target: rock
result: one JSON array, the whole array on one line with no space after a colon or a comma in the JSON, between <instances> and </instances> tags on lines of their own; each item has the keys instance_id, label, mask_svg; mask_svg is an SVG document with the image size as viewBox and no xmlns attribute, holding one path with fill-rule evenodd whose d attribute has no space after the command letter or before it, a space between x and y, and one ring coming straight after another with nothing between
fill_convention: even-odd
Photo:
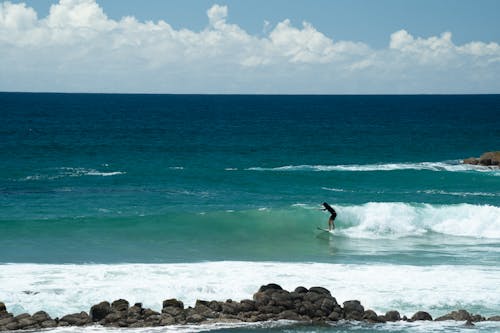
<instances>
[{"instance_id":1,"label":"rock","mask_svg":"<svg viewBox=\"0 0 500 333\"><path fill-rule=\"evenodd\" d=\"M225 314L236 315L240 312L239 309L239 304L231 301L232 302L227 302L226 300L226 302L222 304L222 312Z\"/></svg>"},{"instance_id":2,"label":"rock","mask_svg":"<svg viewBox=\"0 0 500 333\"><path fill-rule=\"evenodd\" d=\"M308 291L308 289L304 287L300 286L298 287L293 291L300 294L305 293L309 292Z\"/></svg>"},{"instance_id":3,"label":"rock","mask_svg":"<svg viewBox=\"0 0 500 333\"><path fill-rule=\"evenodd\" d=\"M364 308L358 300L351 300L343 303L343 308L346 315L352 312L357 312L361 314L365 313L364 312Z\"/></svg>"},{"instance_id":4,"label":"rock","mask_svg":"<svg viewBox=\"0 0 500 333\"><path fill-rule=\"evenodd\" d=\"M366 310L363 315L363 320L370 322L379 322L378 315L372 310Z\"/></svg>"},{"instance_id":5,"label":"rock","mask_svg":"<svg viewBox=\"0 0 500 333\"><path fill-rule=\"evenodd\" d=\"M385 317L386 321L390 321L392 322L399 321L401 320L400 313L397 311L394 310L386 312Z\"/></svg>"},{"instance_id":6,"label":"rock","mask_svg":"<svg viewBox=\"0 0 500 333\"><path fill-rule=\"evenodd\" d=\"M277 290L279 291L274 291L271 295L271 300L274 301L274 305L283 307L286 309L292 309L294 308L294 304L291 296L289 292L284 290Z\"/></svg>"},{"instance_id":7,"label":"rock","mask_svg":"<svg viewBox=\"0 0 500 333\"><path fill-rule=\"evenodd\" d=\"M181 308L179 309L184 309L184 305L182 301L178 301L177 299L168 299L164 301L163 302L163 308L172 307Z\"/></svg>"},{"instance_id":8,"label":"rock","mask_svg":"<svg viewBox=\"0 0 500 333\"><path fill-rule=\"evenodd\" d=\"M166 313L171 315L172 316L176 317L182 314L183 314L184 310L182 308L171 306L169 306L162 309L162 313Z\"/></svg>"},{"instance_id":9,"label":"rock","mask_svg":"<svg viewBox=\"0 0 500 333\"><path fill-rule=\"evenodd\" d=\"M7 309L4 303L2 302L0 302L0 312L7 312Z\"/></svg>"},{"instance_id":10,"label":"rock","mask_svg":"<svg viewBox=\"0 0 500 333\"><path fill-rule=\"evenodd\" d=\"M500 315L497 315L495 316L490 317L486 320L491 321L500 321Z\"/></svg>"},{"instance_id":11,"label":"rock","mask_svg":"<svg viewBox=\"0 0 500 333\"><path fill-rule=\"evenodd\" d=\"M51 317L44 311L39 311L35 313L32 316L33 319L40 323L42 322L51 320Z\"/></svg>"},{"instance_id":12,"label":"rock","mask_svg":"<svg viewBox=\"0 0 500 333\"><path fill-rule=\"evenodd\" d=\"M442 316L435 319L435 321L443 321L448 320L463 321L467 321L472 320L471 315L465 310L457 310L459 311L454 311L445 315Z\"/></svg>"},{"instance_id":13,"label":"rock","mask_svg":"<svg viewBox=\"0 0 500 333\"><path fill-rule=\"evenodd\" d=\"M325 288L321 287L311 287L309 290L309 292L312 292L329 296L331 296L331 295L330 291Z\"/></svg>"},{"instance_id":14,"label":"rock","mask_svg":"<svg viewBox=\"0 0 500 333\"><path fill-rule=\"evenodd\" d=\"M155 315L159 315L160 313L157 312L148 308L146 309L144 309L143 314L145 318L150 317ZM162 311L163 313L163 310Z\"/></svg>"},{"instance_id":15,"label":"rock","mask_svg":"<svg viewBox=\"0 0 500 333\"><path fill-rule=\"evenodd\" d=\"M118 312L112 312L105 317L105 321L108 323L112 323L117 322L122 319L122 315ZM64 317L63 318L64 320Z\"/></svg>"},{"instance_id":16,"label":"rock","mask_svg":"<svg viewBox=\"0 0 500 333\"><path fill-rule=\"evenodd\" d=\"M16 330L20 328L17 322L13 321L15 322L8 323L10 324L5 325L5 328L8 330Z\"/></svg>"},{"instance_id":17,"label":"rock","mask_svg":"<svg viewBox=\"0 0 500 333\"><path fill-rule=\"evenodd\" d=\"M220 302L214 301L212 301L208 303L208 307L212 310L216 312L221 312L222 310L222 306Z\"/></svg>"},{"instance_id":18,"label":"rock","mask_svg":"<svg viewBox=\"0 0 500 333\"><path fill-rule=\"evenodd\" d=\"M477 165L488 166L499 166L500 164L500 151L496 151L492 152L487 152L482 155L478 158L471 157L463 160L464 165L465 164Z\"/></svg>"},{"instance_id":19,"label":"rock","mask_svg":"<svg viewBox=\"0 0 500 333\"><path fill-rule=\"evenodd\" d=\"M111 311L111 306L109 302L105 301L91 307L90 312L90 317L93 322L96 322L101 320L105 318Z\"/></svg>"},{"instance_id":20,"label":"rock","mask_svg":"<svg viewBox=\"0 0 500 333\"><path fill-rule=\"evenodd\" d=\"M31 317L28 313L25 313L18 315L13 318L17 321L19 321L26 318L31 318Z\"/></svg>"},{"instance_id":21,"label":"rock","mask_svg":"<svg viewBox=\"0 0 500 333\"><path fill-rule=\"evenodd\" d=\"M79 313L71 314L63 316L60 320L68 323L73 326L82 326L87 324L91 322L90 318L86 312L81 312Z\"/></svg>"},{"instance_id":22,"label":"rock","mask_svg":"<svg viewBox=\"0 0 500 333\"><path fill-rule=\"evenodd\" d=\"M5 326L10 323L13 322L15 322L15 319L12 317L5 317L7 318L0 319L0 326Z\"/></svg>"},{"instance_id":23,"label":"rock","mask_svg":"<svg viewBox=\"0 0 500 333\"><path fill-rule=\"evenodd\" d=\"M480 315L476 314L477 315L471 315L471 321L475 322L479 322L487 320L486 319L486 318Z\"/></svg>"},{"instance_id":24,"label":"rock","mask_svg":"<svg viewBox=\"0 0 500 333\"><path fill-rule=\"evenodd\" d=\"M283 290L281 286L280 286L276 284L272 283L270 284L261 286L258 291L259 292L264 292L268 290Z\"/></svg>"},{"instance_id":25,"label":"rock","mask_svg":"<svg viewBox=\"0 0 500 333\"><path fill-rule=\"evenodd\" d=\"M465 324L463 325L467 327L471 327L475 326L471 320L467 320Z\"/></svg>"},{"instance_id":26,"label":"rock","mask_svg":"<svg viewBox=\"0 0 500 333\"><path fill-rule=\"evenodd\" d=\"M300 316L294 311L290 310L285 310L278 314L278 319L281 319L298 321L300 320Z\"/></svg>"},{"instance_id":27,"label":"rock","mask_svg":"<svg viewBox=\"0 0 500 333\"><path fill-rule=\"evenodd\" d=\"M490 165L496 166L500 164L500 151L496 151L494 152L487 152L480 156L479 160L479 164L487 166L492 166Z\"/></svg>"},{"instance_id":28,"label":"rock","mask_svg":"<svg viewBox=\"0 0 500 333\"><path fill-rule=\"evenodd\" d=\"M418 311L411 317L411 321L431 321L433 320L431 315L428 313L424 311Z\"/></svg>"},{"instance_id":29,"label":"rock","mask_svg":"<svg viewBox=\"0 0 500 333\"><path fill-rule=\"evenodd\" d=\"M336 313L335 311L331 313L328 317L329 320L334 321L339 321L341 318L341 314L337 312Z\"/></svg>"},{"instance_id":30,"label":"rock","mask_svg":"<svg viewBox=\"0 0 500 333\"><path fill-rule=\"evenodd\" d=\"M28 318L23 318L20 320L18 320L18 327L21 329L35 328L38 323L38 322L30 317Z\"/></svg>"},{"instance_id":31,"label":"rock","mask_svg":"<svg viewBox=\"0 0 500 333\"><path fill-rule=\"evenodd\" d=\"M129 303L128 301L123 299L118 299L120 300L115 300L111 305L112 310L117 311L127 311L129 307Z\"/></svg>"},{"instance_id":32,"label":"rock","mask_svg":"<svg viewBox=\"0 0 500 333\"><path fill-rule=\"evenodd\" d=\"M186 317L186 321L189 323L199 323L205 320L206 319L202 316L196 313L195 313Z\"/></svg>"},{"instance_id":33,"label":"rock","mask_svg":"<svg viewBox=\"0 0 500 333\"><path fill-rule=\"evenodd\" d=\"M257 310L256 303L255 301L246 299L247 300L242 300L239 305L240 311L243 312L248 312L255 311Z\"/></svg>"},{"instance_id":34,"label":"rock","mask_svg":"<svg viewBox=\"0 0 500 333\"><path fill-rule=\"evenodd\" d=\"M57 327L57 322L55 320L49 319L51 320L47 320L40 323L40 326L43 328L52 328Z\"/></svg>"},{"instance_id":35,"label":"rock","mask_svg":"<svg viewBox=\"0 0 500 333\"><path fill-rule=\"evenodd\" d=\"M162 326L172 325L176 323L176 321L174 317L168 314L165 313L161 315L160 323L158 323Z\"/></svg>"}]
</instances>

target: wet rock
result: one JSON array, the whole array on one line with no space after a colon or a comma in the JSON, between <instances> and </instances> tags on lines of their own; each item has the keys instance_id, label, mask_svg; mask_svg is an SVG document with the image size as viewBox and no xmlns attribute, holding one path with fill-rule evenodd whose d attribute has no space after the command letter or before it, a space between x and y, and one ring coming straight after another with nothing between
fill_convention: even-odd
<instances>
[{"instance_id":1,"label":"wet rock","mask_svg":"<svg viewBox=\"0 0 500 333\"><path fill-rule=\"evenodd\" d=\"M483 154L478 158L471 157L464 160L463 161L464 164L478 165L487 166L499 166L500 164L500 151L494 151L492 152L487 152Z\"/></svg>"},{"instance_id":2,"label":"wet rock","mask_svg":"<svg viewBox=\"0 0 500 333\"><path fill-rule=\"evenodd\" d=\"M39 311L35 313L32 316L33 319L40 323L42 322L51 320L51 317L44 311Z\"/></svg>"},{"instance_id":3,"label":"wet rock","mask_svg":"<svg viewBox=\"0 0 500 333\"><path fill-rule=\"evenodd\" d=\"M302 286L300 286L298 287L293 291L300 294L305 293L309 292L308 291L308 289Z\"/></svg>"},{"instance_id":4,"label":"wet rock","mask_svg":"<svg viewBox=\"0 0 500 333\"><path fill-rule=\"evenodd\" d=\"M24 329L35 328L38 323L38 322L30 317L26 317L19 320L18 321L18 326L20 329Z\"/></svg>"},{"instance_id":5,"label":"wet rock","mask_svg":"<svg viewBox=\"0 0 500 333\"><path fill-rule=\"evenodd\" d=\"M7 309L4 303L2 302L0 302L0 312L7 312Z\"/></svg>"},{"instance_id":6,"label":"wet rock","mask_svg":"<svg viewBox=\"0 0 500 333\"><path fill-rule=\"evenodd\" d=\"M0 326L5 326L10 323L13 322L15 322L15 319L12 317L5 317L7 318L0 319Z\"/></svg>"},{"instance_id":7,"label":"wet rock","mask_svg":"<svg viewBox=\"0 0 500 333\"><path fill-rule=\"evenodd\" d=\"M309 290L309 292L314 292L319 294L328 295L326 296L331 296L331 294L329 290L325 288L321 287L311 287Z\"/></svg>"},{"instance_id":8,"label":"wet rock","mask_svg":"<svg viewBox=\"0 0 500 333\"><path fill-rule=\"evenodd\" d=\"M434 320L436 321L454 320L457 321L468 321L472 319L471 315L465 310L457 310L459 311L454 311L445 315L439 317Z\"/></svg>"},{"instance_id":9,"label":"wet rock","mask_svg":"<svg viewBox=\"0 0 500 333\"><path fill-rule=\"evenodd\" d=\"M411 317L411 321L431 321L433 320L431 315L428 313L424 311L418 311Z\"/></svg>"},{"instance_id":10,"label":"wet rock","mask_svg":"<svg viewBox=\"0 0 500 333\"><path fill-rule=\"evenodd\" d=\"M43 328L52 328L57 327L57 322L54 320L50 319L45 321L44 321L40 323L40 326Z\"/></svg>"},{"instance_id":11,"label":"wet rock","mask_svg":"<svg viewBox=\"0 0 500 333\"><path fill-rule=\"evenodd\" d=\"M346 315L352 312L356 312L362 314L364 313L364 308L358 300L351 300L343 303L343 308Z\"/></svg>"},{"instance_id":12,"label":"wet rock","mask_svg":"<svg viewBox=\"0 0 500 333\"><path fill-rule=\"evenodd\" d=\"M184 305L183 302L176 299L168 299L163 301L163 308L171 307L175 307L180 309L184 309Z\"/></svg>"},{"instance_id":13,"label":"wet rock","mask_svg":"<svg viewBox=\"0 0 500 333\"><path fill-rule=\"evenodd\" d=\"M17 322L15 321L10 323L6 325L5 324L5 328L8 330L16 330L20 328Z\"/></svg>"},{"instance_id":14,"label":"wet rock","mask_svg":"<svg viewBox=\"0 0 500 333\"><path fill-rule=\"evenodd\" d=\"M103 319L110 313L111 313L111 306L109 302L105 301L98 304L92 306L90 310L90 317L93 322L95 322L99 321Z\"/></svg>"},{"instance_id":15,"label":"wet rock","mask_svg":"<svg viewBox=\"0 0 500 333\"><path fill-rule=\"evenodd\" d=\"M164 313L161 316L159 325L160 324L162 326L172 325L176 323L176 321L174 317L168 314Z\"/></svg>"},{"instance_id":16,"label":"wet rock","mask_svg":"<svg viewBox=\"0 0 500 333\"><path fill-rule=\"evenodd\" d=\"M467 327L471 327L475 326L471 320L467 320L465 324L463 325Z\"/></svg>"},{"instance_id":17,"label":"wet rock","mask_svg":"<svg viewBox=\"0 0 500 333\"><path fill-rule=\"evenodd\" d=\"M23 313L21 314L16 316L13 318L17 321L19 321L26 318L31 318L31 316L27 313Z\"/></svg>"},{"instance_id":18,"label":"wet rock","mask_svg":"<svg viewBox=\"0 0 500 333\"><path fill-rule=\"evenodd\" d=\"M278 319L293 320L298 321L300 320L300 316L294 311L290 310L285 310L278 314Z\"/></svg>"},{"instance_id":19,"label":"wet rock","mask_svg":"<svg viewBox=\"0 0 500 333\"><path fill-rule=\"evenodd\" d=\"M280 286L276 284L272 283L269 283L271 284L261 286L258 291L259 292L264 292L268 290L282 290L284 289Z\"/></svg>"},{"instance_id":20,"label":"wet rock","mask_svg":"<svg viewBox=\"0 0 500 333\"><path fill-rule=\"evenodd\" d=\"M284 290L277 290L279 291L274 291L271 295L271 300L275 302L274 303L273 305L285 308L286 309L293 309L294 305L293 300L289 292Z\"/></svg>"},{"instance_id":21,"label":"wet rock","mask_svg":"<svg viewBox=\"0 0 500 333\"><path fill-rule=\"evenodd\" d=\"M109 314L105 317L105 322L108 323L112 323L117 322L122 319L122 315L120 313L116 312L113 312Z\"/></svg>"},{"instance_id":22,"label":"wet rock","mask_svg":"<svg viewBox=\"0 0 500 333\"><path fill-rule=\"evenodd\" d=\"M145 318L157 315L161 314L160 313L148 308L143 310L143 315Z\"/></svg>"},{"instance_id":23,"label":"wet rock","mask_svg":"<svg viewBox=\"0 0 500 333\"><path fill-rule=\"evenodd\" d=\"M500 315L497 315L495 316L490 317L486 320L491 321L500 321Z\"/></svg>"},{"instance_id":24,"label":"wet rock","mask_svg":"<svg viewBox=\"0 0 500 333\"><path fill-rule=\"evenodd\" d=\"M113 311L127 311L129 307L129 303L127 300L123 299L118 299L120 300L115 300L111 305L112 312Z\"/></svg>"},{"instance_id":25,"label":"wet rock","mask_svg":"<svg viewBox=\"0 0 500 333\"><path fill-rule=\"evenodd\" d=\"M63 316L60 320L66 322L71 325L74 326L82 326L87 324L91 322L91 320L89 316L86 312L81 312L79 313L71 314Z\"/></svg>"},{"instance_id":26,"label":"wet rock","mask_svg":"<svg viewBox=\"0 0 500 333\"><path fill-rule=\"evenodd\" d=\"M386 321L395 322L395 321L399 321L401 320L400 313L397 311L394 310L386 312L385 317Z\"/></svg>"},{"instance_id":27,"label":"wet rock","mask_svg":"<svg viewBox=\"0 0 500 333\"><path fill-rule=\"evenodd\" d=\"M372 310L365 310L363 316L363 320L370 322L379 322L379 319L377 313Z\"/></svg>"}]
</instances>

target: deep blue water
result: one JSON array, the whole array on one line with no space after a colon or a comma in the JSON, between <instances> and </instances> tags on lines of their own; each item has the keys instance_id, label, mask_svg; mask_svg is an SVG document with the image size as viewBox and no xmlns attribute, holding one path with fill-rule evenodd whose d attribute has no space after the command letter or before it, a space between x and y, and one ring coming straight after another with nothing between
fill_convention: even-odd
<instances>
[{"instance_id":1,"label":"deep blue water","mask_svg":"<svg viewBox=\"0 0 500 333\"><path fill-rule=\"evenodd\" d=\"M500 140L500 96L249 96L169 95L44 94L1 93L0 98L0 228L0 262L166 262L231 259L254 259L294 261L310 260L329 261L333 257L318 244L310 244L310 232L318 225L324 226L327 216L315 209L321 202L328 201L339 209L338 228L346 231L344 237L351 237L350 227L361 229L363 237L410 236L420 241L420 228L432 239L453 235L489 239L499 235L500 176L497 170L462 169L461 159L499 148ZM471 233L460 224L457 233L447 227L435 227L424 218L436 213L435 224L446 222L444 216L454 213L462 220L473 218L477 230ZM288 230L279 250L264 234L278 233ZM410 213L412 220L400 222L414 229L400 235L394 224ZM365 225L372 216L387 216L377 223L388 223L381 228ZM349 248L335 259L346 261L357 258ZM187 255L179 250L193 243L200 249ZM399 261L401 256L376 257L377 261ZM193 238L201 229L209 237ZM484 223L493 223L496 228L484 230ZM438 255L429 262L443 259Z\"/></svg>"}]
</instances>

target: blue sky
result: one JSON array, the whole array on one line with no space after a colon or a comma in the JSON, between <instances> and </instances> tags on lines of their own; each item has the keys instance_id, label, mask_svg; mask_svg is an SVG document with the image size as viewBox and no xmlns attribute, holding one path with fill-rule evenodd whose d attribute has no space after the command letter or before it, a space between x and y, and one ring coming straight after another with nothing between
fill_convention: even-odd
<instances>
[{"instance_id":1,"label":"blue sky","mask_svg":"<svg viewBox=\"0 0 500 333\"><path fill-rule=\"evenodd\" d=\"M500 93L500 0L314 0L254 0L250 1L162 0L46 0L0 1L0 91L79 91L120 92L217 93Z\"/></svg>"}]
</instances>

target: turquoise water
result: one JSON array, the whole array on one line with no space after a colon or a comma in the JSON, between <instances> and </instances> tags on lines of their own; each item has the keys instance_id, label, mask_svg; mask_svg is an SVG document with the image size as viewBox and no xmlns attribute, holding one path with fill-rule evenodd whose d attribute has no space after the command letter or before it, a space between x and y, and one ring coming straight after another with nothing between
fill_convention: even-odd
<instances>
[{"instance_id":1,"label":"turquoise water","mask_svg":"<svg viewBox=\"0 0 500 333\"><path fill-rule=\"evenodd\" d=\"M339 300L354 298L382 313L395 307L410 314L421 309L436 315L462 307L487 315L500 314L500 296L495 296L500 283L498 276L500 244L500 170L461 165L462 159L500 148L500 95L468 96L217 96L183 95L30 94L0 93L0 248L1 282L9 288L0 292L0 299L18 312L48 309L57 315L69 304L82 311L105 296L120 298L128 285L116 276L133 276L129 269L139 263L145 281L160 279L162 274L185 283L163 284L163 292L189 302L201 297L249 298L261 283L277 282L290 289L300 285L326 285ZM80 281L79 276L92 276L94 283L86 288L89 298L81 298L56 281ZM316 230L327 225L328 214L318 209L325 200L339 212L333 236ZM155 286L147 284L126 295L156 307ZM377 284L352 282L349 272L357 272L358 279L371 279ZM215 274L199 286L195 277L206 272ZM118 286L114 293L104 294L110 279ZM397 297L388 297L395 285L402 286ZM227 270L245 273L248 279L239 279ZM28 290L38 291L35 297L22 292ZM420 301L422 293L429 296L429 301ZM365 328L343 327L347 332ZM16 279L22 273L31 278ZM412 331L404 326L395 330Z\"/></svg>"}]
</instances>

